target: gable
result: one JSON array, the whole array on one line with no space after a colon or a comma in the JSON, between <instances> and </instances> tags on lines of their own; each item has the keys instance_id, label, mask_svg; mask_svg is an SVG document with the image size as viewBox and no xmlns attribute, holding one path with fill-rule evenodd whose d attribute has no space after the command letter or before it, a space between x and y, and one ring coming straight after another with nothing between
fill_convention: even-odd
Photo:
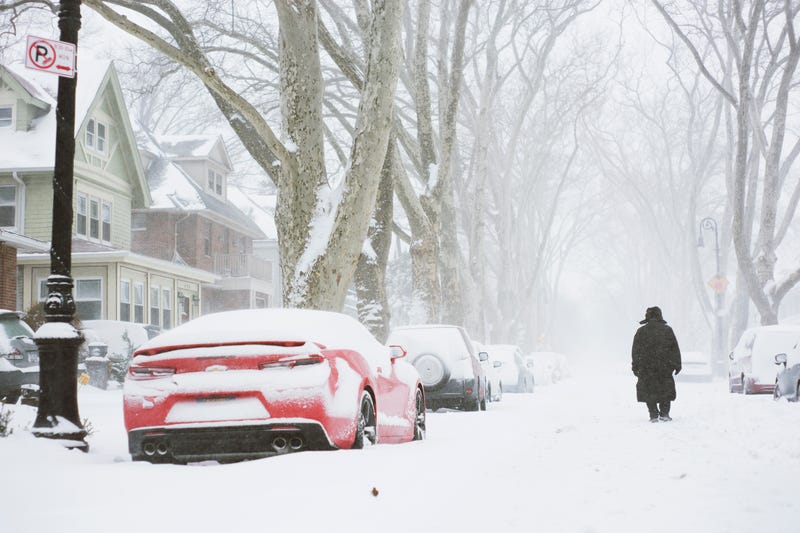
<instances>
[{"instance_id":1,"label":"gable","mask_svg":"<svg viewBox=\"0 0 800 533\"><path fill-rule=\"evenodd\" d=\"M84 103L85 109L82 115L76 115L76 161L84 162L91 175L116 177L128 185L133 207L147 207L150 203L150 196L143 167L138 152L135 139L117 75L112 63L108 67L95 95Z\"/></svg>"}]
</instances>

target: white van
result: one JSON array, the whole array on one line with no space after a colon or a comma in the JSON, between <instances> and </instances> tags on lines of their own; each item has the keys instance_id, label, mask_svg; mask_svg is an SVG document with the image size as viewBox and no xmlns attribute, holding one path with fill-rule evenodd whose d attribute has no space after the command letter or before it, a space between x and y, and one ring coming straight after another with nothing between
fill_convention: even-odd
<instances>
[{"instance_id":1,"label":"white van","mask_svg":"<svg viewBox=\"0 0 800 533\"><path fill-rule=\"evenodd\" d=\"M778 369L775 364L775 355L779 353L788 353L800 339L800 325L771 325L752 328L745 331L734 349L729 356L729 391L746 394L763 393L773 393Z\"/></svg>"}]
</instances>

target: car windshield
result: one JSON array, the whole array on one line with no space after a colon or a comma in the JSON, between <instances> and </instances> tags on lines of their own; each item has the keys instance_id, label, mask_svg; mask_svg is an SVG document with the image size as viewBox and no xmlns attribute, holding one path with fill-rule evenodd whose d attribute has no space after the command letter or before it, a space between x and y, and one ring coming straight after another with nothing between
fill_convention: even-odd
<instances>
[{"instance_id":1,"label":"car windshield","mask_svg":"<svg viewBox=\"0 0 800 533\"><path fill-rule=\"evenodd\" d=\"M425 353L434 353L450 360L458 360L467 359L470 353L459 330L454 327L448 328L444 327L418 328L395 330L390 336L388 344L394 344L403 346L411 357Z\"/></svg>"},{"instance_id":2,"label":"car windshield","mask_svg":"<svg viewBox=\"0 0 800 533\"><path fill-rule=\"evenodd\" d=\"M12 338L18 336L23 336L32 337L33 333L29 326L24 322L17 318L12 318L10 319L4 319L0 320L0 336L7 338Z\"/></svg>"}]
</instances>

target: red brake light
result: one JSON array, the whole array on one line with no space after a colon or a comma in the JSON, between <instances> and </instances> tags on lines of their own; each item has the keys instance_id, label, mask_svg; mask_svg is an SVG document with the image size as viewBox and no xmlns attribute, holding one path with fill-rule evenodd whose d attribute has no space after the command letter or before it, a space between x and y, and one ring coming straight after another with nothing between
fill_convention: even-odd
<instances>
[{"instance_id":1,"label":"red brake light","mask_svg":"<svg viewBox=\"0 0 800 533\"><path fill-rule=\"evenodd\" d=\"M259 369L282 368L293 368L297 366L302 366L318 364L324 362L324 357L318 354L315 354L306 356L289 358L283 357L283 358L266 361L259 363Z\"/></svg>"},{"instance_id":2,"label":"red brake light","mask_svg":"<svg viewBox=\"0 0 800 533\"><path fill-rule=\"evenodd\" d=\"M176 373L176 369L167 367L130 366L129 375L131 379L138 380L156 379L161 378L168 377Z\"/></svg>"}]
</instances>

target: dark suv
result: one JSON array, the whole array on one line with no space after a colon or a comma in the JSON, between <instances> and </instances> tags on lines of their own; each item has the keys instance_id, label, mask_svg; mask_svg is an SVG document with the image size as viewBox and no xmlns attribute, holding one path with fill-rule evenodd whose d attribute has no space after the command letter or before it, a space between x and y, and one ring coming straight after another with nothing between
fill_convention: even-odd
<instances>
[{"instance_id":1,"label":"dark suv","mask_svg":"<svg viewBox=\"0 0 800 533\"><path fill-rule=\"evenodd\" d=\"M400 346L407 351L408 361L415 366L420 375L425 390L426 404L431 409L445 407L469 410L485 410L487 399L487 377L480 363L479 356L475 351L473 344L465 330L461 327L449 325L414 325L393 329L386 344Z\"/></svg>"},{"instance_id":2,"label":"dark suv","mask_svg":"<svg viewBox=\"0 0 800 533\"><path fill-rule=\"evenodd\" d=\"M0 310L0 401L7 403L16 403L21 393L22 385L39 384L39 350L33 339L33 330L22 320L24 313L6 310Z\"/></svg>"}]
</instances>

